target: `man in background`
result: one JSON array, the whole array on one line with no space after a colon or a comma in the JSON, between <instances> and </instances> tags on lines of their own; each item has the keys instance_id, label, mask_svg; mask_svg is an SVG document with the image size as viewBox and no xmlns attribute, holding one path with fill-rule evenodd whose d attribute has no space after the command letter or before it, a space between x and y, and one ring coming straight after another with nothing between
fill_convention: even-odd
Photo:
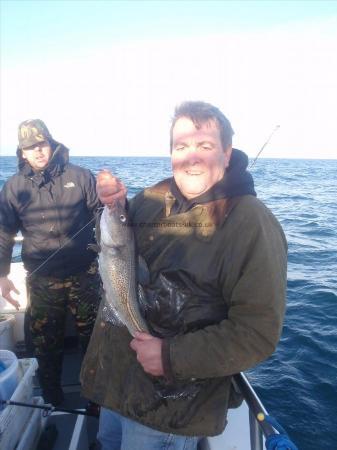
<instances>
[{"instance_id":1,"label":"man in background","mask_svg":"<svg viewBox=\"0 0 337 450\"><path fill-rule=\"evenodd\" d=\"M135 234L137 250L147 263L150 276L143 288L145 295L141 305L150 333L138 333L132 338L125 327L104 321L99 313L81 371L82 394L102 406L98 438L104 450L155 450L159 449L182 450L196 450L200 437L220 434L225 429L227 409L235 404L231 381L232 375L252 367L272 354L280 338L285 307L287 245L281 226L268 208L256 198L253 179L247 171L248 159L244 153L232 148L232 129L229 121L218 108L203 102L185 102L176 109L171 128L171 157L173 176L137 194L127 205L129 220ZM126 189L122 182L107 172L98 176L97 188L100 201L111 208L118 202L126 204Z\"/></svg>"},{"instance_id":2,"label":"man in background","mask_svg":"<svg viewBox=\"0 0 337 450\"><path fill-rule=\"evenodd\" d=\"M94 175L88 170L69 163L69 150L62 144L54 140L44 122L38 119L24 121L19 125L17 154L18 160L18 172L8 179L0 193L0 294L18 309L19 305L12 295L12 291L18 293L14 282L8 278L15 235L20 231L23 235L22 258L27 274L26 282L28 303L26 314L26 320L30 325L31 336L25 336L27 341L31 340L34 352L39 364L38 375L44 400L56 406L63 402L63 394L61 383L65 322L67 310L71 312L74 317L82 350L86 350L93 327L100 299L100 280L95 253L89 248L94 242L94 218L100 204L96 194Z\"/></svg>"}]
</instances>

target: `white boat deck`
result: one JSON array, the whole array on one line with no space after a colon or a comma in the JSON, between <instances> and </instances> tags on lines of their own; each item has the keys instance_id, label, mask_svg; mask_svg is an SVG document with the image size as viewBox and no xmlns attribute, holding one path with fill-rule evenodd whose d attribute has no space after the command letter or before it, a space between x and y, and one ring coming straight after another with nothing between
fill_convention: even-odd
<instances>
[{"instance_id":1,"label":"white boat deck","mask_svg":"<svg viewBox=\"0 0 337 450\"><path fill-rule=\"evenodd\" d=\"M247 450L251 449L250 438L249 415L249 410L247 405L244 401L239 408L229 410L228 417L228 423L224 433L216 437L208 438L208 442L211 450Z\"/></svg>"}]
</instances>

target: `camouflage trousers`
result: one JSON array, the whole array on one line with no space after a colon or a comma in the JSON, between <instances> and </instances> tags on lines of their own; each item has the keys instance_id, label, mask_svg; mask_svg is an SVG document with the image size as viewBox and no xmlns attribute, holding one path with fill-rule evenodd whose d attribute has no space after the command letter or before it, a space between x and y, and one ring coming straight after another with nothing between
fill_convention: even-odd
<instances>
[{"instance_id":1,"label":"camouflage trousers","mask_svg":"<svg viewBox=\"0 0 337 450\"><path fill-rule=\"evenodd\" d=\"M94 261L87 271L62 279L33 275L27 279L27 287L28 307L26 312L28 327L26 325L26 341L31 342L33 353L39 363L38 376L42 390L50 390L60 387L61 381L62 367L64 348L64 340L67 310L69 310L74 317L82 352L86 351L94 325L101 297L101 282L99 274L97 261Z\"/></svg>"}]
</instances>

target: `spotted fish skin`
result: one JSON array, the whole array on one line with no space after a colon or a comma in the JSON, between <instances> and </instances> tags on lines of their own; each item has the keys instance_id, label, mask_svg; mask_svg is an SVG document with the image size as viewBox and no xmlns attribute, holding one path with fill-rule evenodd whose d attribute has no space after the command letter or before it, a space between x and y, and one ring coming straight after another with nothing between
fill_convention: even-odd
<instances>
[{"instance_id":1,"label":"spotted fish skin","mask_svg":"<svg viewBox=\"0 0 337 450\"><path fill-rule=\"evenodd\" d=\"M112 208L105 206L102 213L100 221L100 239L99 268L105 293L106 301L110 309L119 321L127 327L133 337L137 331L143 331L148 332L148 328L140 312L137 293L135 244L133 231L131 225L129 227L127 214L124 208L118 203Z\"/></svg>"}]
</instances>

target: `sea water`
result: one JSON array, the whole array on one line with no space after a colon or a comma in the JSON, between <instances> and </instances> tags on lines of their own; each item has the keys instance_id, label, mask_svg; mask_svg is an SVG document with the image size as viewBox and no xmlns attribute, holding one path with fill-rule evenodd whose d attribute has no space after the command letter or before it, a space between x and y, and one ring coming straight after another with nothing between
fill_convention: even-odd
<instances>
[{"instance_id":1,"label":"sea water","mask_svg":"<svg viewBox=\"0 0 337 450\"><path fill-rule=\"evenodd\" d=\"M248 377L270 413L281 423L300 450L337 450L337 444L337 289L336 285L337 263L337 160L260 159L252 169L258 196L274 213L284 229L289 244L287 309L281 341L272 357L248 372ZM104 168L111 170L125 182L130 197L143 188L171 175L170 158L92 157L73 157L72 162L88 168L95 173ZM0 164L0 189L8 177L15 172L16 157L2 157Z\"/></svg>"}]
</instances>

